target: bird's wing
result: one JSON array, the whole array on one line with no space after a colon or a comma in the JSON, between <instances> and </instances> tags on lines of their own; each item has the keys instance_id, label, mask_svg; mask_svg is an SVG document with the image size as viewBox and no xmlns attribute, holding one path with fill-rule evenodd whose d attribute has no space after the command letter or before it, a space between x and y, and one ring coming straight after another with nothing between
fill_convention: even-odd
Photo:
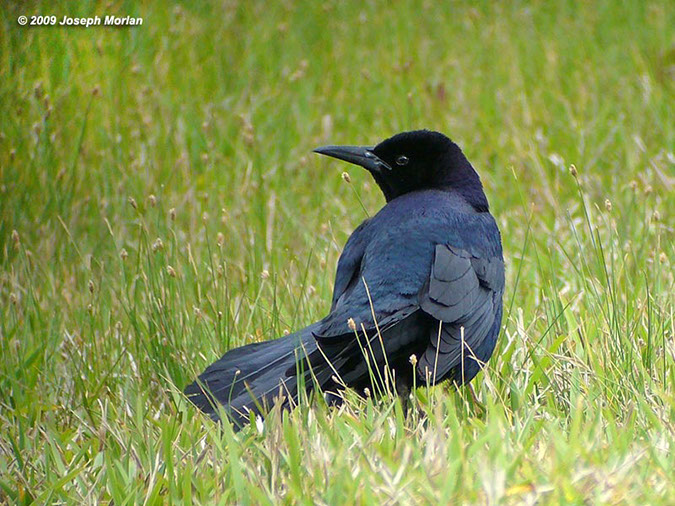
<instances>
[{"instance_id":1,"label":"bird's wing","mask_svg":"<svg viewBox=\"0 0 675 506\"><path fill-rule=\"evenodd\" d=\"M331 306L331 311L333 311L340 299L353 285L359 281L359 274L361 262L369 236L368 235L367 224L371 221L367 219L358 226L350 236L338 261L335 279L333 295Z\"/></svg>"},{"instance_id":2,"label":"bird's wing","mask_svg":"<svg viewBox=\"0 0 675 506\"><path fill-rule=\"evenodd\" d=\"M419 295L419 302L421 309L439 322L431 331L430 343L418 363L418 374L434 383L444 378L454 369L456 380L462 382L471 378L464 378L461 370L467 359L479 362L488 358L491 353L499 328L501 317L501 299L504 287L504 262L499 256L481 258L474 256L463 249L443 244L436 246L430 274Z\"/></svg>"}]
</instances>

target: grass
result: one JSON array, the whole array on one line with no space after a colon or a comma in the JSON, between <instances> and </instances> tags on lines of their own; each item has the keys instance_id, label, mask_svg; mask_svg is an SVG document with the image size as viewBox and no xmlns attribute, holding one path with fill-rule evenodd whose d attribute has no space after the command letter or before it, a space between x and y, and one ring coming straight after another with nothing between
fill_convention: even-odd
<instances>
[{"instance_id":1,"label":"grass","mask_svg":"<svg viewBox=\"0 0 675 506\"><path fill-rule=\"evenodd\" d=\"M668 1L445 3L401 1L393 2L291 2L154 3L34 2L2 5L0 40L0 501L12 503L376 503L674 503L675 335L674 39L675 11ZM276 336L319 319L328 310L335 264L345 240L358 223L379 209L384 201L366 173L309 154L312 148L325 143L374 143L398 131L422 127L442 130L458 142L480 173L503 236L507 268L504 329L489 368L473 382L478 402L465 390L418 388L415 409L406 418L398 401L351 398L340 411L315 402L288 415L272 414L261 432L254 425L237 434L211 424L184 401L179 389L229 347ZM19 27L18 15L142 15L143 26L126 28ZM339 176L349 169L350 184Z\"/></svg>"}]
</instances>

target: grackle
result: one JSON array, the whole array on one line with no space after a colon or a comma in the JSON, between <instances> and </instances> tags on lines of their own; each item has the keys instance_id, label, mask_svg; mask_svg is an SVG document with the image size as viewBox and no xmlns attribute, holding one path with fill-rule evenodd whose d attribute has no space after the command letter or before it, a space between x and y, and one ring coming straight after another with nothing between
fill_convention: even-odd
<instances>
[{"instance_id":1,"label":"grackle","mask_svg":"<svg viewBox=\"0 0 675 506\"><path fill-rule=\"evenodd\" d=\"M499 228L491 214L478 174L455 143L441 133L424 130L399 133L374 147L334 146L319 147L315 152L359 165L369 171L385 196L386 204L376 215L360 224L349 238L338 262L330 311L323 319L290 335L233 349L207 368L184 392L190 400L215 420L223 412L238 428L249 419L251 413L262 414L278 399L287 408L293 407L301 389L337 392L346 387L377 393L386 384L393 385L401 396L416 384L435 384L446 379L458 385L470 382L491 356L500 331L504 285L504 266Z\"/></svg>"}]
</instances>

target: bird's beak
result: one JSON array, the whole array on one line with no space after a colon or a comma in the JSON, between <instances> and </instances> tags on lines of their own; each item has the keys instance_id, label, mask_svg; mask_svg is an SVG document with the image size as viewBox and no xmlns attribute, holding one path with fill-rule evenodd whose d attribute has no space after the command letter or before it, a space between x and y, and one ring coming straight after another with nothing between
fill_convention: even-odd
<instances>
[{"instance_id":1,"label":"bird's beak","mask_svg":"<svg viewBox=\"0 0 675 506\"><path fill-rule=\"evenodd\" d=\"M314 152L349 162L363 167L371 172L382 172L383 168L390 171L391 167L374 153L372 147L354 146L325 146L314 149Z\"/></svg>"}]
</instances>

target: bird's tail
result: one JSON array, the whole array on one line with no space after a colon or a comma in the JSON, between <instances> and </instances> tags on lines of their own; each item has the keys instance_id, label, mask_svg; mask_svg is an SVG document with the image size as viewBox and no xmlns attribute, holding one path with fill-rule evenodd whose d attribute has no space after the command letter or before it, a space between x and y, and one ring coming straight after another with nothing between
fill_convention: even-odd
<instances>
[{"instance_id":1,"label":"bird's tail","mask_svg":"<svg viewBox=\"0 0 675 506\"><path fill-rule=\"evenodd\" d=\"M288 406L297 401L299 389L311 390L317 382L321 386L332 378L330 366L324 362L308 371L308 361L304 359L318 349L313 333L316 329L317 323L292 334L270 341L251 344L228 351L223 357L211 365L200 375L196 381L186 387L184 392L195 405L214 419L220 419L220 406L235 425L239 427L249 419L251 412L258 413L270 408L279 396L283 399L283 404Z\"/></svg>"}]
</instances>

